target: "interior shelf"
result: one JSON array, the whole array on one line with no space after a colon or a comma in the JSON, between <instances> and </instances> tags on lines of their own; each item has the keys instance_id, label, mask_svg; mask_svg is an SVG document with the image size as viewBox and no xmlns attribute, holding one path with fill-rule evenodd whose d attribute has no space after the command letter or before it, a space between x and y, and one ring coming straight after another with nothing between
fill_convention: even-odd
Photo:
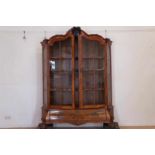
<instances>
[{"instance_id":1,"label":"interior shelf","mask_svg":"<svg viewBox=\"0 0 155 155\"><path fill-rule=\"evenodd\" d=\"M97 72L104 71L104 69L96 69L92 70L81 70L84 72Z\"/></svg>"},{"instance_id":2,"label":"interior shelf","mask_svg":"<svg viewBox=\"0 0 155 155\"><path fill-rule=\"evenodd\" d=\"M94 59L101 59L101 60L105 58L102 57L85 57L82 59L89 59L87 60L91 59L89 60Z\"/></svg>"},{"instance_id":3,"label":"interior shelf","mask_svg":"<svg viewBox=\"0 0 155 155\"><path fill-rule=\"evenodd\" d=\"M101 91L105 89L103 88L86 88L82 90L86 91Z\"/></svg>"},{"instance_id":4,"label":"interior shelf","mask_svg":"<svg viewBox=\"0 0 155 155\"><path fill-rule=\"evenodd\" d=\"M51 70L51 72L60 73L72 73L72 71L59 70Z\"/></svg>"},{"instance_id":5,"label":"interior shelf","mask_svg":"<svg viewBox=\"0 0 155 155\"><path fill-rule=\"evenodd\" d=\"M70 88L52 88L54 89L50 89L50 91L72 91L72 89ZM103 88L85 88L82 90L87 91L101 91L105 89ZM77 92L77 89L76 90Z\"/></svg>"},{"instance_id":6,"label":"interior shelf","mask_svg":"<svg viewBox=\"0 0 155 155\"><path fill-rule=\"evenodd\" d=\"M50 89L50 91L72 91L72 89L70 88L54 88Z\"/></svg>"},{"instance_id":7,"label":"interior shelf","mask_svg":"<svg viewBox=\"0 0 155 155\"><path fill-rule=\"evenodd\" d=\"M71 58L67 57L69 58L65 57L51 57L51 60L71 60L73 58ZM101 59L101 60L105 58L102 57L85 57L81 59L87 59L85 60L89 59L87 60L91 59L89 60L97 59ZM78 57L75 57L75 60L78 60Z\"/></svg>"},{"instance_id":8,"label":"interior shelf","mask_svg":"<svg viewBox=\"0 0 155 155\"><path fill-rule=\"evenodd\" d=\"M67 57L69 58L65 57L51 57L51 60L71 60L73 58Z\"/></svg>"}]
</instances>

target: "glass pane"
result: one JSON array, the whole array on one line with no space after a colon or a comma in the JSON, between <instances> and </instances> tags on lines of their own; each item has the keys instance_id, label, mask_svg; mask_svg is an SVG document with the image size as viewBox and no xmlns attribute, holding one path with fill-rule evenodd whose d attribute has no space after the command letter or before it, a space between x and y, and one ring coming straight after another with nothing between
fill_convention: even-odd
<instances>
[{"instance_id":1,"label":"glass pane","mask_svg":"<svg viewBox=\"0 0 155 155\"><path fill-rule=\"evenodd\" d=\"M71 71L71 60L63 60L62 63L62 70L67 71Z\"/></svg>"},{"instance_id":2,"label":"glass pane","mask_svg":"<svg viewBox=\"0 0 155 155\"><path fill-rule=\"evenodd\" d=\"M61 88L61 78L62 76L58 73L52 73L51 76L51 89L60 88Z\"/></svg>"},{"instance_id":3,"label":"glass pane","mask_svg":"<svg viewBox=\"0 0 155 155\"><path fill-rule=\"evenodd\" d=\"M62 104L62 100L61 95L62 97L62 93L60 92L53 91L52 93L51 91L51 103L58 105Z\"/></svg>"},{"instance_id":4,"label":"glass pane","mask_svg":"<svg viewBox=\"0 0 155 155\"><path fill-rule=\"evenodd\" d=\"M83 97L84 99L84 105L93 105L94 103L94 91L84 91Z\"/></svg>"},{"instance_id":5,"label":"glass pane","mask_svg":"<svg viewBox=\"0 0 155 155\"><path fill-rule=\"evenodd\" d=\"M83 41L82 48L83 46L83 56L84 58L88 58L95 57L95 56L97 53L93 51L95 51L97 50L93 48L95 48L95 43L96 42L92 41L86 39L81 40Z\"/></svg>"},{"instance_id":6,"label":"glass pane","mask_svg":"<svg viewBox=\"0 0 155 155\"><path fill-rule=\"evenodd\" d=\"M86 70L90 71L88 70L93 70L94 68L94 61L91 59L86 59L88 60L83 59L83 70L88 71Z\"/></svg>"},{"instance_id":7,"label":"glass pane","mask_svg":"<svg viewBox=\"0 0 155 155\"><path fill-rule=\"evenodd\" d=\"M65 58L71 58L72 57L71 52L72 48L71 50L71 41L72 40L68 39L67 40L62 42L62 57Z\"/></svg>"},{"instance_id":8,"label":"glass pane","mask_svg":"<svg viewBox=\"0 0 155 155\"><path fill-rule=\"evenodd\" d=\"M102 59L98 59L100 60L95 60L95 69L104 70L104 64L102 63L104 63Z\"/></svg>"},{"instance_id":9,"label":"glass pane","mask_svg":"<svg viewBox=\"0 0 155 155\"><path fill-rule=\"evenodd\" d=\"M54 43L54 44L51 48L51 53L50 51L51 57L60 57L61 56L60 43L61 42L58 42Z\"/></svg>"},{"instance_id":10,"label":"glass pane","mask_svg":"<svg viewBox=\"0 0 155 155\"><path fill-rule=\"evenodd\" d=\"M61 68L62 62L60 61L50 60L50 65L51 71L59 71Z\"/></svg>"},{"instance_id":11,"label":"glass pane","mask_svg":"<svg viewBox=\"0 0 155 155\"><path fill-rule=\"evenodd\" d=\"M69 38L63 41L55 42L53 46L52 45L51 50L52 52L50 53L51 57L52 58L71 58L72 57L71 52L71 39Z\"/></svg>"},{"instance_id":12,"label":"glass pane","mask_svg":"<svg viewBox=\"0 0 155 155\"><path fill-rule=\"evenodd\" d=\"M51 91L51 101L52 105L67 105L72 104L72 94L71 90L67 89L69 90L65 90L65 89L61 91L60 88L59 90L55 90Z\"/></svg>"},{"instance_id":13,"label":"glass pane","mask_svg":"<svg viewBox=\"0 0 155 155\"><path fill-rule=\"evenodd\" d=\"M104 104L104 91L102 90L100 91L95 91L95 103L98 104Z\"/></svg>"},{"instance_id":14,"label":"glass pane","mask_svg":"<svg viewBox=\"0 0 155 155\"><path fill-rule=\"evenodd\" d=\"M67 92L63 92L63 104L72 104L72 93L68 91L69 92L65 91Z\"/></svg>"},{"instance_id":15,"label":"glass pane","mask_svg":"<svg viewBox=\"0 0 155 155\"><path fill-rule=\"evenodd\" d=\"M97 42L96 44L97 50L97 57L102 58L104 58L104 48L105 47L101 46L101 44Z\"/></svg>"},{"instance_id":16,"label":"glass pane","mask_svg":"<svg viewBox=\"0 0 155 155\"><path fill-rule=\"evenodd\" d=\"M71 88L72 84L72 78L71 73L69 74L65 73L61 72L63 73L52 73L51 80L51 88L53 89L57 89L55 88L60 89L66 89Z\"/></svg>"},{"instance_id":17,"label":"glass pane","mask_svg":"<svg viewBox=\"0 0 155 155\"><path fill-rule=\"evenodd\" d=\"M71 40L70 38L63 41L55 42L53 46L51 47L50 58L51 58L49 62L50 67L51 83L51 104L54 105L65 105L72 104L72 95L71 91L72 85L72 64L71 59L72 55L71 46Z\"/></svg>"},{"instance_id":18,"label":"glass pane","mask_svg":"<svg viewBox=\"0 0 155 155\"><path fill-rule=\"evenodd\" d=\"M100 88L103 89L104 87L104 76L103 71L99 71L101 72L96 72L95 77L95 86L96 88Z\"/></svg>"},{"instance_id":19,"label":"glass pane","mask_svg":"<svg viewBox=\"0 0 155 155\"><path fill-rule=\"evenodd\" d=\"M62 88L71 88L72 84L72 76L70 72L70 74L68 73L64 73L62 76L61 82L62 84Z\"/></svg>"},{"instance_id":20,"label":"glass pane","mask_svg":"<svg viewBox=\"0 0 155 155\"><path fill-rule=\"evenodd\" d=\"M49 70L54 71L71 71L71 60L50 60L50 67L51 69Z\"/></svg>"},{"instance_id":21,"label":"glass pane","mask_svg":"<svg viewBox=\"0 0 155 155\"><path fill-rule=\"evenodd\" d=\"M90 40L83 38L82 41L82 48L83 48L82 50L83 54L83 58L101 58L99 59L104 58L104 49L102 45L97 41Z\"/></svg>"},{"instance_id":22,"label":"glass pane","mask_svg":"<svg viewBox=\"0 0 155 155\"><path fill-rule=\"evenodd\" d=\"M103 60L101 59L102 60L98 59L83 59L83 70L87 70L85 71L89 70L87 71L92 70L103 70L104 69L103 66Z\"/></svg>"},{"instance_id":23,"label":"glass pane","mask_svg":"<svg viewBox=\"0 0 155 155\"><path fill-rule=\"evenodd\" d=\"M85 38L82 38L82 66L83 88L83 101L84 105L92 105L103 104L104 96L104 47L97 41L89 40Z\"/></svg>"},{"instance_id":24,"label":"glass pane","mask_svg":"<svg viewBox=\"0 0 155 155\"><path fill-rule=\"evenodd\" d=\"M87 89L94 88L94 80L93 73L89 72L83 72L83 89Z\"/></svg>"}]
</instances>

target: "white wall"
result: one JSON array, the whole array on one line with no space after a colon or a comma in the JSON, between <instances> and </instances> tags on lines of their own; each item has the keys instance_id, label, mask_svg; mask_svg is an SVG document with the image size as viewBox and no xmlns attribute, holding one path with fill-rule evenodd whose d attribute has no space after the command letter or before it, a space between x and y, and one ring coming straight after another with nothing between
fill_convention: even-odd
<instances>
[{"instance_id":1,"label":"white wall","mask_svg":"<svg viewBox=\"0 0 155 155\"><path fill-rule=\"evenodd\" d=\"M36 127L40 121L41 116L42 96L42 52L40 43L44 38L44 30L46 30L47 37L60 33L65 33L70 27L0 27L0 128L15 127ZM112 47L112 65L113 101L115 111L115 120L119 122L120 125L155 125L155 27L83 27L84 30L89 33L98 33L104 36L105 34L105 29L107 29L106 36L110 38L113 42ZM23 41L23 29L27 30L26 35L27 39Z\"/></svg>"}]
</instances>

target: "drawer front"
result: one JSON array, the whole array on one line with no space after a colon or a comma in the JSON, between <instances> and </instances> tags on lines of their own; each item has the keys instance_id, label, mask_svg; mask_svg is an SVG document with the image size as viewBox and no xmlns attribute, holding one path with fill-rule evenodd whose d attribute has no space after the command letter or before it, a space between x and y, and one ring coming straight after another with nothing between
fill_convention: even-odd
<instances>
[{"instance_id":1,"label":"drawer front","mask_svg":"<svg viewBox=\"0 0 155 155\"><path fill-rule=\"evenodd\" d=\"M69 123L78 125L90 122L109 122L110 120L110 116L109 112L105 109L94 109L92 110L51 110L49 111L47 116L46 119L47 122L52 123L50 122L57 123L62 123L67 122Z\"/></svg>"}]
</instances>

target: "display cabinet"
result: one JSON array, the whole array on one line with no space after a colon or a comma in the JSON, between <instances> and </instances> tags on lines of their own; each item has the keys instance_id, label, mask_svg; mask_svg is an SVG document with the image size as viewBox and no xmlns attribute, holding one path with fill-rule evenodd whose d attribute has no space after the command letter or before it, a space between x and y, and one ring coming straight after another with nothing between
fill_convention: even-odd
<instances>
[{"instance_id":1,"label":"display cabinet","mask_svg":"<svg viewBox=\"0 0 155 155\"><path fill-rule=\"evenodd\" d=\"M86 123L95 123L102 122L104 126L112 127L116 127L116 123L113 122L114 118L113 114L111 80L111 43L110 39L103 38L102 36L95 34L89 35L85 32L79 27L73 27L64 35L56 35L47 40L46 38L42 43L43 53L43 97L42 118L42 122L39 126L42 128L46 128L53 125L55 123L70 123L76 125L80 125Z\"/></svg>"}]
</instances>

